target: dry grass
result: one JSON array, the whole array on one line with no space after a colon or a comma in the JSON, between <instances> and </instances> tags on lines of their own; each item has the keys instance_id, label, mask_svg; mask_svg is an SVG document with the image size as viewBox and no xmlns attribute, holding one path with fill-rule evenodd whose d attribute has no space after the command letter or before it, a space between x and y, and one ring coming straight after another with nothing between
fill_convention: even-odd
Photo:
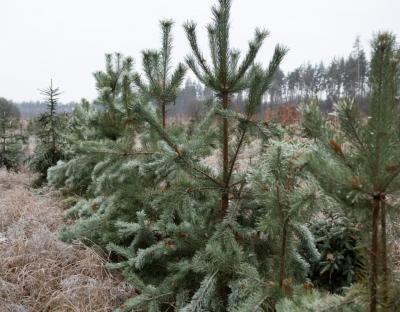
<instances>
[{"instance_id":1,"label":"dry grass","mask_svg":"<svg viewBox=\"0 0 400 312\"><path fill-rule=\"evenodd\" d=\"M60 242L57 238L57 230L63 222L62 213L63 209L61 198L57 193L45 188L36 190L30 188L30 183L36 178L27 172L12 175L0 170L0 312L80 311L111 311L126 299L134 294L134 290L121 279L110 274L104 267L104 259L92 249L79 245L72 246Z\"/></svg>"},{"instance_id":2,"label":"dry grass","mask_svg":"<svg viewBox=\"0 0 400 312\"><path fill-rule=\"evenodd\" d=\"M250 166L253 163L258 161L260 157L261 144L261 140L255 140L250 143L243 145L237 157L237 160L234 166L235 172L242 173L246 171ZM210 168L213 172L216 176L221 170L222 162L221 164L222 154L221 150L216 150L213 154L206 158L201 161L202 164Z\"/></svg>"}]
</instances>

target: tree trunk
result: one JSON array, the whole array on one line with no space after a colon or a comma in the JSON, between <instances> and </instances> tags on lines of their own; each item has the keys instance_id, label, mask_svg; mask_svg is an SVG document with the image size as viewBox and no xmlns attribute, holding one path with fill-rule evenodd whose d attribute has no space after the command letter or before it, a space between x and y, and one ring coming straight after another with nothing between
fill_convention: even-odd
<instances>
[{"instance_id":1,"label":"tree trunk","mask_svg":"<svg viewBox=\"0 0 400 312\"><path fill-rule=\"evenodd\" d=\"M228 210L229 206L229 160L228 151L229 153L228 146L229 141L228 130L228 118L223 118L222 130L223 160L223 181L224 189L221 198L221 219L224 218ZM226 91L222 95L222 101L224 109L227 109L229 106L229 95Z\"/></svg>"},{"instance_id":2,"label":"tree trunk","mask_svg":"<svg viewBox=\"0 0 400 312\"><path fill-rule=\"evenodd\" d=\"M378 267L377 263L378 243L378 232L379 214L381 199L379 194L373 198L372 233L371 243L370 260L371 271L370 276L370 295L369 312L377 312L377 279Z\"/></svg>"},{"instance_id":3,"label":"tree trunk","mask_svg":"<svg viewBox=\"0 0 400 312\"><path fill-rule=\"evenodd\" d=\"M163 101L161 104L162 114L162 126L164 130L166 127L166 105Z\"/></svg>"},{"instance_id":4,"label":"tree trunk","mask_svg":"<svg viewBox=\"0 0 400 312\"><path fill-rule=\"evenodd\" d=\"M381 250L382 272L382 299L383 311L388 311L389 306L388 305L388 294L389 290L388 279L388 264L387 253L386 230L386 210L385 203L383 200L381 203L380 215L381 213Z\"/></svg>"},{"instance_id":5,"label":"tree trunk","mask_svg":"<svg viewBox=\"0 0 400 312\"><path fill-rule=\"evenodd\" d=\"M286 252L287 244L287 226L286 221L283 226L282 239L281 244L280 257L279 276L279 287L282 289L284 279L285 279Z\"/></svg>"}]
</instances>

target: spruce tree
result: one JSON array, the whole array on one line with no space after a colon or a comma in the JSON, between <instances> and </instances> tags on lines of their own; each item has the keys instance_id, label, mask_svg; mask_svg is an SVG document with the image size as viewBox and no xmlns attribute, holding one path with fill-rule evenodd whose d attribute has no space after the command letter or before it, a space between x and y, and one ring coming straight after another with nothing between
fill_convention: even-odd
<instances>
[{"instance_id":1,"label":"spruce tree","mask_svg":"<svg viewBox=\"0 0 400 312\"><path fill-rule=\"evenodd\" d=\"M57 113L58 101L59 94L61 94L59 88L53 87L52 80L48 89L40 90L47 103L47 110L37 118L36 122L37 124L37 128L36 135L39 142L35 149L33 156L30 158L29 163L30 168L40 173L42 178L47 178L47 169L56 164L58 160L63 159L63 152L62 148L63 144L62 132L65 119L61 115Z\"/></svg>"},{"instance_id":2,"label":"spruce tree","mask_svg":"<svg viewBox=\"0 0 400 312\"><path fill-rule=\"evenodd\" d=\"M360 248L360 230L358 226L345 216L338 205L327 201L327 205L319 211L318 215L324 217L313 217L307 224L314 237L317 248L321 256L318 260L313 262L310 274L310 279L316 288L321 290L325 289L332 293L341 294L345 294L347 288L351 287L355 283L365 280L368 257L366 247Z\"/></svg>"},{"instance_id":3,"label":"spruce tree","mask_svg":"<svg viewBox=\"0 0 400 312\"><path fill-rule=\"evenodd\" d=\"M306 144L294 141L290 142L273 142L268 148L263 160L260 165L255 167L250 176L257 193L257 199L263 201L268 213L260 218L258 227L264 232L272 233L271 237L277 242L277 251L278 260L276 264L278 268L278 285L284 292L289 293L291 286L289 281L296 277L300 276L304 279L309 272L310 262L315 262L319 260L320 255L315 247L315 243L311 233L304 224L311 218L317 203L316 198L317 192L314 181L305 170L309 148ZM306 255L297 252L296 242L300 242L306 251ZM291 270L288 276L288 266Z\"/></svg>"},{"instance_id":4,"label":"spruce tree","mask_svg":"<svg viewBox=\"0 0 400 312\"><path fill-rule=\"evenodd\" d=\"M173 20L163 20L159 22L162 32L162 46L160 50L146 50L142 52L143 58L142 57L143 69L147 81L147 85L141 78L140 75L135 75L135 83L143 93L151 100L155 101L161 112L162 127L166 128L167 110L167 105L175 102L178 90L183 81L186 70L183 64L179 63L176 69L171 73L172 36L171 32L173 24Z\"/></svg>"},{"instance_id":5,"label":"spruce tree","mask_svg":"<svg viewBox=\"0 0 400 312\"><path fill-rule=\"evenodd\" d=\"M333 197L362 216L367 217L369 224L366 233L371 232L370 250L369 312L377 311L379 303L386 312L389 306L396 304L390 298L389 293L392 276L388 262L387 239L387 221L388 211L396 212L390 199L400 188L400 169L399 160L400 146L398 125L400 116L398 110L398 104L395 98L399 90L399 56L394 35L387 33L379 33L372 42L372 55L369 81L371 92L368 116L365 120L357 111L357 108L352 101L342 101L335 105L335 113L338 119L339 129L335 130L320 114L317 103L305 105L303 109L304 115L304 125L309 134L317 139L319 149L314 155L310 164L310 168L324 190ZM379 288L382 296L378 298Z\"/></svg>"},{"instance_id":6,"label":"spruce tree","mask_svg":"<svg viewBox=\"0 0 400 312\"><path fill-rule=\"evenodd\" d=\"M133 112L132 105L139 99L133 90L133 78L135 74L132 67L133 61L131 57L125 57L119 53L105 55L105 70L95 72L94 76L99 96L91 104L86 99L76 106L67 124L64 137L66 142L65 150L67 161L61 162L56 166L49 169L49 181L52 185L60 187L69 192L76 192L81 195L93 196L96 181L94 181L93 171L98 164L108 160L110 164L116 161L119 165L134 155L142 155L142 149L136 145L136 134L141 128L142 123ZM103 164L102 170L108 168ZM149 130L144 138L150 135Z\"/></svg>"},{"instance_id":7,"label":"spruce tree","mask_svg":"<svg viewBox=\"0 0 400 312\"><path fill-rule=\"evenodd\" d=\"M0 112L0 167L5 167L8 171L12 170L16 171L21 163L23 155L22 150L22 145L25 140L20 126L19 119L15 118L4 110Z\"/></svg>"},{"instance_id":8,"label":"spruce tree","mask_svg":"<svg viewBox=\"0 0 400 312\"><path fill-rule=\"evenodd\" d=\"M98 96L93 103L83 100L81 104L76 106L66 127L66 159L48 170L48 177L49 183L61 189L67 194L77 195L82 197L75 206L70 209L67 214L72 217L81 218L72 229L65 229L61 235L64 240L69 241L78 238L88 243L95 243L104 247L109 243L121 244L114 222L119 221L131 221L136 219L136 214L143 203L142 198L145 193L144 186L148 186L145 179L145 175L141 175L139 171L140 157L152 155L147 150L152 148L152 130L146 127L133 110L134 105L138 100L142 106L148 105L134 92L133 83L133 78L135 74L132 67L132 58L116 53L116 55L106 54L105 70L98 71L94 74ZM142 141L136 140L139 133Z\"/></svg>"}]
</instances>

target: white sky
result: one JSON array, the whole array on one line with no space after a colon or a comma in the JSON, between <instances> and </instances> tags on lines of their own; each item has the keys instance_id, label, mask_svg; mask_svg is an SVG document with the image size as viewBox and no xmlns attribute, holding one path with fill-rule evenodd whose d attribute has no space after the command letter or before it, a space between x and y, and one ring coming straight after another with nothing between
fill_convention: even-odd
<instances>
[{"instance_id":1,"label":"white sky","mask_svg":"<svg viewBox=\"0 0 400 312\"><path fill-rule=\"evenodd\" d=\"M0 96L16 101L31 100L40 100L41 96L38 90L47 86L52 78L62 91L61 102L77 101L82 97L93 99L96 94L92 72L103 68L105 52L120 52L135 58L135 69L141 69L140 50L147 48L158 48L160 40L159 18L171 18L175 19L174 36L174 62L180 61L190 51L182 26L187 19L192 19L198 22L198 37L204 53L208 52L205 27L211 18L210 7L217 0L46 0L0 0ZM267 28L271 33L259 55L258 60L265 63L269 60L275 43L282 43L291 49L282 66L283 71L290 70L309 60L313 63L330 60L335 56L345 56L350 52L356 36L360 35L366 49L373 33L379 30L389 30L400 36L400 0L234 0L231 14L232 32L231 38L232 46L244 50L256 26Z\"/></svg>"}]
</instances>

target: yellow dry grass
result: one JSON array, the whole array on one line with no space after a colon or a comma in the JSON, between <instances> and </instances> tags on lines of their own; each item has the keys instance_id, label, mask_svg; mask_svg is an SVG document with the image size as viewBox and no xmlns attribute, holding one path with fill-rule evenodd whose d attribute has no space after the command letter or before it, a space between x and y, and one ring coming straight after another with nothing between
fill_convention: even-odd
<instances>
[{"instance_id":1,"label":"yellow dry grass","mask_svg":"<svg viewBox=\"0 0 400 312\"><path fill-rule=\"evenodd\" d=\"M69 245L62 242L57 239L58 228L63 224L62 212L63 214L62 200L58 193L46 188L38 189L32 189L29 184L36 178L28 172L24 172L16 174L0 170L0 312L20 312L69 311L83 312L96 311L111 311L134 294L134 289L118 277L112 275L104 268L105 259L93 250L82 245Z\"/></svg>"}]
</instances>

